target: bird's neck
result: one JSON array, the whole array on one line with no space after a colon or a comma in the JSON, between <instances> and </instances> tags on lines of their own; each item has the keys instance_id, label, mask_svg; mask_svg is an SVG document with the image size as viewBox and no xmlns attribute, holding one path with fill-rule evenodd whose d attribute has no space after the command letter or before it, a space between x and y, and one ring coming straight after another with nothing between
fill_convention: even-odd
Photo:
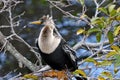
<instances>
[{"instance_id":1,"label":"bird's neck","mask_svg":"<svg viewBox=\"0 0 120 80\"><path fill-rule=\"evenodd\" d=\"M51 34L48 35L50 36L43 36L42 34L40 35L38 41L39 39L38 44L39 46L41 51L44 53L49 54L53 52L54 50L55 52L55 49L59 46L61 39L62 38L58 38Z\"/></svg>"}]
</instances>

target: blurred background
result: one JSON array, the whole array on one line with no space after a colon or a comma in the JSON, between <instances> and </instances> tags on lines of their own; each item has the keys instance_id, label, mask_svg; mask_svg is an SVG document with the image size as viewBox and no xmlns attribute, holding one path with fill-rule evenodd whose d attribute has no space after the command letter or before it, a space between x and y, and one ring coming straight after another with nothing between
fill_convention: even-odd
<instances>
[{"instance_id":1,"label":"blurred background","mask_svg":"<svg viewBox=\"0 0 120 80\"><path fill-rule=\"evenodd\" d=\"M49 2L48 2L45 0L24 0L23 3L18 4L12 11L12 15L15 16L23 13L25 14L18 18L17 17L16 21L19 20L20 22L19 26L17 27L15 27L15 32L21 37L28 43L32 46L35 47L35 41L37 38L42 27L43 26L36 25L32 25L28 23L32 21L38 20L44 15L49 15L53 16L53 18L61 35L63 36L70 46L73 46L83 38L83 36L81 35L76 35L76 31L80 28L83 27L81 28L89 29L89 27L85 21L74 19L66 17L63 13L54 7L51 7ZM20 72L25 74L30 72L26 67L22 68L22 69L18 67L18 61L8 52L0 52L0 77L3 77L3 75L5 79L9 78L19 73ZM60 0L62 2L60 5L63 10L68 11L72 14L76 16L80 16L82 11L82 7L79 1L80 0ZM36 59L34 54L31 52L29 50L25 45L20 42L16 40L10 40L10 41L16 48L20 53L26 57L31 61L34 63L35 63ZM90 17L94 16L96 7L94 2L92 1L94 0L85 0L85 4L87 8L86 14ZM8 17L8 13L4 13L6 12L0 14L0 26L3 25L9 25ZM81 48L77 50L77 55L78 57L82 57L88 55L90 55L90 52ZM0 32L1 30L6 36L10 35L10 28L0 28ZM95 35L91 36L86 40L89 42L96 42ZM106 0L106 1L102 6L106 5L112 2L114 0ZM117 3L114 3L118 6L120 6L120 1L118 0L117 1ZM103 14L99 14L98 16L103 16ZM97 74L92 74L95 76L97 76ZM68 6L64 6L67 5L70 4L72 4ZM99 0L100 2L103 0ZM84 66L85 64L81 65ZM100 71L96 72L97 73ZM92 65L91 63L90 65ZM102 70L101 68L100 70Z\"/></svg>"}]
</instances>

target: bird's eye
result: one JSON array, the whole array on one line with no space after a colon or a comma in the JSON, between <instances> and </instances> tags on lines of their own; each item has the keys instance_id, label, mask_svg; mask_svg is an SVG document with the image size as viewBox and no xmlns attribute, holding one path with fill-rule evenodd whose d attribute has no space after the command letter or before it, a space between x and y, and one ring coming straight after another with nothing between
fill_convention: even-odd
<instances>
[{"instance_id":1,"label":"bird's eye","mask_svg":"<svg viewBox=\"0 0 120 80\"><path fill-rule=\"evenodd\" d=\"M42 16L44 17L40 18L41 22L44 23L46 21L47 17L46 16Z\"/></svg>"},{"instance_id":2,"label":"bird's eye","mask_svg":"<svg viewBox=\"0 0 120 80\"><path fill-rule=\"evenodd\" d=\"M44 21L44 19L40 19L41 23L42 25Z\"/></svg>"}]
</instances>

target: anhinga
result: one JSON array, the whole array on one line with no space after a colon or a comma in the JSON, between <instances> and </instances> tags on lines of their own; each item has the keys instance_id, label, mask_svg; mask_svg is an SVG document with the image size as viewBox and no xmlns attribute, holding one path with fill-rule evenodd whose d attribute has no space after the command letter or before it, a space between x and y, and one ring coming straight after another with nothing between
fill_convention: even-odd
<instances>
[{"instance_id":1,"label":"anhinga","mask_svg":"<svg viewBox=\"0 0 120 80\"><path fill-rule=\"evenodd\" d=\"M60 37L57 33L55 29L55 25L52 18L53 17L45 16L43 17L38 21L32 22L30 23L33 24L43 24L44 26L41 30L38 38L37 45L38 48L42 58L51 68L58 70L62 70L67 69L71 71L73 71L77 69L77 64L76 60L75 51L71 49L65 41L65 40Z\"/></svg>"}]
</instances>

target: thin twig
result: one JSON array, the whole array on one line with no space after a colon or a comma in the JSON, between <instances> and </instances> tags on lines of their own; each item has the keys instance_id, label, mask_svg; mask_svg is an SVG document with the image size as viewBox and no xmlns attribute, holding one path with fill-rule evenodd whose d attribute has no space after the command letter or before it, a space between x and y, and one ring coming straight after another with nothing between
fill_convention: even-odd
<instances>
[{"instance_id":1,"label":"thin twig","mask_svg":"<svg viewBox=\"0 0 120 80\"><path fill-rule=\"evenodd\" d=\"M8 10L9 14L10 25L11 27L11 31L14 35L15 32L13 26L14 28L13 23L13 21L11 8L10 6Z\"/></svg>"},{"instance_id":2,"label":"thin twig","mask_svg":"<svg viewBox=\"0 0 120 80\"><path fill-rule=\"evenodd\" d=\"M53 3L52 1L48 0L47 1L59 10L64 14L69 17L79 19L79 17L74 16L68 12L65 11Z\"/></svg>"}]
</instances>

